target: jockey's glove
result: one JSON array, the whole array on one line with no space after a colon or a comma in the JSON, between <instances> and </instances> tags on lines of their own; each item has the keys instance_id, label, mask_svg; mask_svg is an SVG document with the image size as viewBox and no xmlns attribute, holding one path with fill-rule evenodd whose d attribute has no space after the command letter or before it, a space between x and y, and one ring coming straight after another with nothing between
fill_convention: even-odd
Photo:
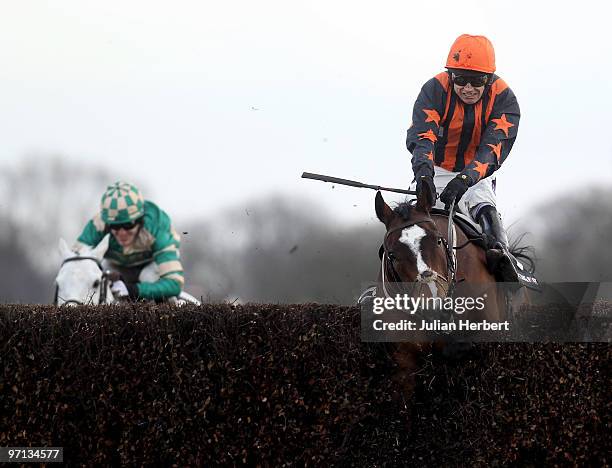
<instances>
[{"instance_id":1,"label":"jockey's glove","mask_svg":"<svg viewBox=\"0 0 612 468\"><path fill-rule=\"evenodd\" d=\"M417 197L424 190L430 206L434 206L436 201L436 189L433 178L432 176L422 175L417 177L416 184Z\"/></svg>"},{"instance_id":2,"label":"jockey's glove","mask_svg":"<svg viewBox=\"0 0 612 468\"><path fill-rule=\"evenodd\" d=\"M139 295L138 291L138 287L136 283L126 283L122 280L114 281L111 287L111 291L114 297L118 299L124 299L129 298L133 300L137 300Z\"/></svg>"},{"instance_id":3,"label":"jockey's glove","mask_svg":"<svg viewBox=\"0 0 612 468\"><path fill-rule=\"evenodd\" d=\"M440 196L440 200L445 204L445 208L447 211L454 200L456 204L459 201L471 185L471 181L468 175L463 174L459 174L448 183L443 191Z\"/></svg>"}]
</instances>

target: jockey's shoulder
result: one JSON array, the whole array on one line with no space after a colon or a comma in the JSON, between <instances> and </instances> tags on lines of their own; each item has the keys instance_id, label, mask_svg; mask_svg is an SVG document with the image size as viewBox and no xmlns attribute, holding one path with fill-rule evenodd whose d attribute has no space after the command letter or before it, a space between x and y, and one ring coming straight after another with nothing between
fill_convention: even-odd
<instances>
[{"instance_id":1,"label":"jockey's shoulder","mask_svg":"<svg viewBox=\"0 0 612 468\"><path fill-rule=\"evenodd\" d=\"M92 217L91 222L95 228L96 231L102 233L106 231L106 226L99 212L98 212Z\"/></svg>"},{"instance_id":2,"label":"jockey's shoulder","mask_svg":"<svg viewBox=\"0 0 612 468\"><path fill-rule=\"evenodd\" d=\"M143 227L153 235L156 236L160 233L170 231L172 223L168 214L154 203L148 200L145 200L144 209L145 212L144 217L144 222Z\"/></svg>"},{"instance_id":3,"label":"jockey's shoulder","mask_svg":"<svg viewBox=\"0 0 612 468\"><path fill-rule=\"evenodd\" d=\"M509 86L506 81L497 75L492 73L491 84L489 88L490 92L492 92L496 94L500 94L503 91L509 88Z\"/></svg>"}]
</instances>

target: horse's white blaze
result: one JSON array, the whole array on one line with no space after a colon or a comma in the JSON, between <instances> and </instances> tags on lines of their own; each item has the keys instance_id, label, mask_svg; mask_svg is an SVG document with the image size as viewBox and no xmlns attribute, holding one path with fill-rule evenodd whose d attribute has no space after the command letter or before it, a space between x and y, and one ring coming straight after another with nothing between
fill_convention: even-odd
<instances>
[{"instance_id":1,"label":"horse's white blaze","mask_svg":"<svg viewBox=\"0 0 612 468\"><path fill-rule=\"evenodd\" d=\"M422 238L426 236L426 231L419 226L416 225L403 229L399 241L408 246L416 258L416 264L419 275L430 269L425 262L422 255L420 246Z\"/></svg>"},{"instance_id":2,"label":"horse's white blaze","mask_svg":"<svg viewBox=\"0 0 612 468\"><path fill-rule=\"evenodd\" d=\"M426 235L426 231L419 226L415 225L404 229L399 240L401 242L409 247L416 259L416 264L419 275L431 270L424 260L421 251L421 241ZM432 297L437 297L438 291L437 285L432 281L428 281L427 284L431 291Z\"/></svg>"}]
</instances>

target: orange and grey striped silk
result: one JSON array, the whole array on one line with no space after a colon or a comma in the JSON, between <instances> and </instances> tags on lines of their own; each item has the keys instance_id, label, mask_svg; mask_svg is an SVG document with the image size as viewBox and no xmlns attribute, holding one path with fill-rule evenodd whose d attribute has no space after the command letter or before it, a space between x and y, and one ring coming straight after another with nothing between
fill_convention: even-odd
<instances>
[{"instance_id":1,"label":"orange and grey striped silk","mask_svg":"<svg viewBox=\"0 0 612 468\"><path fill-rule=\"evenodd\" d=\"M407 146L412 155L412 167L415 175L433 175L433 166L439 166L449 171L468 175L472 185L482 179L491 175L500 167L507 157L514 143L517 133L520 117L520 110L514 93L502 79L495 75L491 75L490 84L486 86L482 98L475 104L465 104L455 93L448 72L442 72L431 79L423 86L414 106L412 123L407 133Z\"/></svg>"}]
</instances>

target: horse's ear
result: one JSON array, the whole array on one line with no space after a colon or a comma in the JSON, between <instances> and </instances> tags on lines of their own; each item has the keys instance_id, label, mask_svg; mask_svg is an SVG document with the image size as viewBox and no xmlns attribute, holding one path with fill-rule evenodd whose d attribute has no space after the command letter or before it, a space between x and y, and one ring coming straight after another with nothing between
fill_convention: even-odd
<instances>
[{"instance_id":1,"label":"horse's ear","mask_svg":"<svg viewBox=\"0 0 612 468\"><path fill-rule=\"evenodd\" d=\"M416 210L429 214L433 205L435 202L435 200L431 200L430 193L427 189L421 189L417 194Z\"/></svg>"},{"instance_id":2,"label":"horse's ear","mask_svg":"<svg viewBox=\"0 0 612 468\"><path fill-rule=\"evenodd\" d=\"M63 238L59 238L59 248L60 254L63 260L70 257L75 255L74 254L68 246L66 242Z\"/></svg>"},{"instance_id":3,"label":"horse's ear","mask_svg":"<svg viewBox=\"0 0 612 468\"><path fill-rule=\"evenodd\" d=\"M395 216L392 209L386 204L380 191L378 191L375 198L375 209L378 219L387 226L389 225L391 221Z\"/></svg>"},{"instance_id":4,"label":"horse's ear","mask_svg":"<svg viewBox=\"0 0 612 468\"><path fill-rule=\"evenodd\" d=\"M102 240L99 243L92 251L93 256L101 260L108 249L109 245L110 234L106 234Z\"/></svg>"}]
</instances>

